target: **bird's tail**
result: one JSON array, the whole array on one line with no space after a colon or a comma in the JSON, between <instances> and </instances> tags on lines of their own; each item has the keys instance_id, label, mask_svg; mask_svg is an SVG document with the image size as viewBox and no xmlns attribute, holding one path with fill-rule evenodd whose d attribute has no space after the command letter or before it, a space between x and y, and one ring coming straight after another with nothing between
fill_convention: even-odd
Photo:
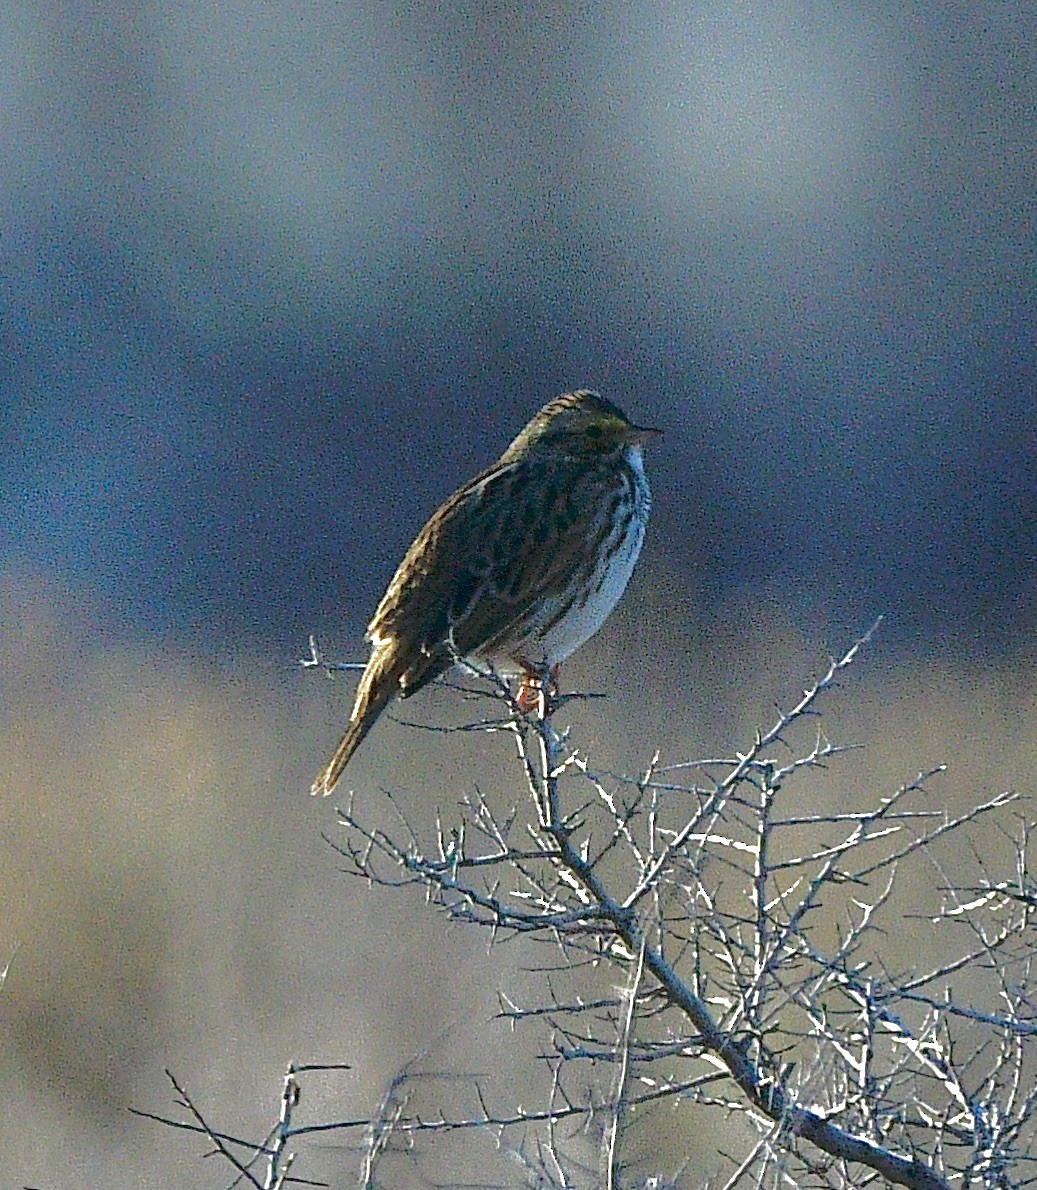
<instances>
[{"instance_id":1,"label":"bird's tail","mask_svg":"<svg viewBox=\"0 0 1037 1190\"><path fill-rule=\"evenodd\" d=\"M393 655L379 657L377 653L371 659L361 678L348 727L330 759L320 772L311 787L311 794L327 796L332 792L349 761L385 707L399 688L399 674Z\"/></svg>"}]
</instances>

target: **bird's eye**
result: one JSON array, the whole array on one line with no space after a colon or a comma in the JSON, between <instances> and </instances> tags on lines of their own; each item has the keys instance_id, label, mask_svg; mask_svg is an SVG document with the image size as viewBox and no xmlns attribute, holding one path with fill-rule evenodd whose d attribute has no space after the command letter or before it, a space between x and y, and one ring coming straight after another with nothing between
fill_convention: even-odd
<instances>
[{"instance_id":1,"label":"bird's eye","mask_svg":"<svg viewBox=\"0 0 1037 1190\"><path fill-rule=\"evenodd\" d=\"M597 424L593 424L587 427L586 432L587 436L594 440L599 440L603 434L603 430L601 426Z\"/></svg>"}]
</instances>

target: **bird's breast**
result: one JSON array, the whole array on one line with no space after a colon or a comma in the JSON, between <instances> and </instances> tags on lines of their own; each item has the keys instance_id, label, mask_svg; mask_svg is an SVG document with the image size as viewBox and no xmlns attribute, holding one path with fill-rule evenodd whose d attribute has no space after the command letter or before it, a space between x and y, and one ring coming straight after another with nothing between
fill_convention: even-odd
<instances>
[{"instance_id":1,"label":"bird's breast","mask_svg":"<svg viewBox=\"0 0 1037 1190\"><path fill-rule=\"evenodd\" d=\"M619 481L610 498L602 501L595 518L586 528L587 562L569 589L549 595L534 609L518 634L521 640L508 642L502 646L497 662L503 665L503 654L520 655L531 664L557 665L597 632L616 605L627 587L642 547L650 506L650 495L639 448L632 447L627 453Z\"/></svg>"}]
</instances>

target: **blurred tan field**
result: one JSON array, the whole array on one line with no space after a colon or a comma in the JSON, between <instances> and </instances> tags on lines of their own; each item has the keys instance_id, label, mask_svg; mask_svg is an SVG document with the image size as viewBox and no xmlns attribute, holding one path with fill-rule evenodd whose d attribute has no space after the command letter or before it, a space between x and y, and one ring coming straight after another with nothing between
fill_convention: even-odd
<instances>
[{"instance_id":1,"label":"blurred tan field","mask_svg":"<svg viewBox=\"0 0 1037 1190\"><path fill-rule=\"evenodd\" d=\"M24 574L0 586L0 772L3 824L0 840L0 966L10 964L0 995L0 1141L4 1185L196 1188L229 1184L229 1169L202 1160L204 1142L128 1114L130 1106L169 1115L174 1108L163 1068L173 1070L216 1126L259 1139L274 1119L286 1061L347 1061L351 1071L310 1077L302 1104L306 1121L368 1116L397 1070L420 1053L426 1071L494 1074L529 1105L530 1046L489 1021L498 990L535 989L528 952L513 944L487 951L485 937L451 924L414 893L371 889L340 874L342 864L320 833L335 834L335 803L309 798L307 786L346 718L353 683L298 668L305 640L229 655L213 639L191 653L99 636L88 599ZM578 741L600 768L637 772L659 747L664 762L733 753L851 640L830 636L823 625L793 626L776 606L743 602L702 617L667 606L672 578L646 568L606 630L568 665L566 684L609 694L566 711ZM859 808L939 762L949 770L931 785L935 806L957 813L1005 787L1031 793L1037 768L1037 681L1030 666L940 657L913 660L890 622L822 708L833 740L866 744L805 785L816 808ZM344 783L357 790L391 788L430 838L437 805L449 821L459 799L477 790L504 805L519 799L509 741L500 736L424 733L385 718L359 754ZM685 1107L652 1140L665 1172L693 1155L680 1185L697 1186L714 1159L718 1124ZM341 1186L354 1184L358 1163L351 1135L310 1150L302 1173ZM472 1138L470 1168L449 1175L520 1186L523 1180L483 1136ZM435 690L395 710L398 719L459 723L466 708L451 691ZM888 937L887 966L920 962L925 932ZM343 626L341 642L321 641L335 655L361 660L360 626ZM1011 862L1009 842L992 834L982 841L989 862ZM938 884L932 876L907 887L924 908Z\"/></svg>"}]
</instances>

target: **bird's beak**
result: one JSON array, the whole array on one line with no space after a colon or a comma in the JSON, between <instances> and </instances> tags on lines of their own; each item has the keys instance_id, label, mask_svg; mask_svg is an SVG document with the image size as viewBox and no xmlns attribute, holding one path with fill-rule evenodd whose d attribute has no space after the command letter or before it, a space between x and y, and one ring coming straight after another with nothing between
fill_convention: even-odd
<instances>
[{"instance_id":1,"label":"bird's beak","mask_svg":"<svg viewBox=\"0 0 1037 1190\"><path fill-rule=\"evenodd\" d=\"M628 440L631 445L644 446L664 433L661 429L631 425L628 430Z\"/></svg>"}]
</instances>

